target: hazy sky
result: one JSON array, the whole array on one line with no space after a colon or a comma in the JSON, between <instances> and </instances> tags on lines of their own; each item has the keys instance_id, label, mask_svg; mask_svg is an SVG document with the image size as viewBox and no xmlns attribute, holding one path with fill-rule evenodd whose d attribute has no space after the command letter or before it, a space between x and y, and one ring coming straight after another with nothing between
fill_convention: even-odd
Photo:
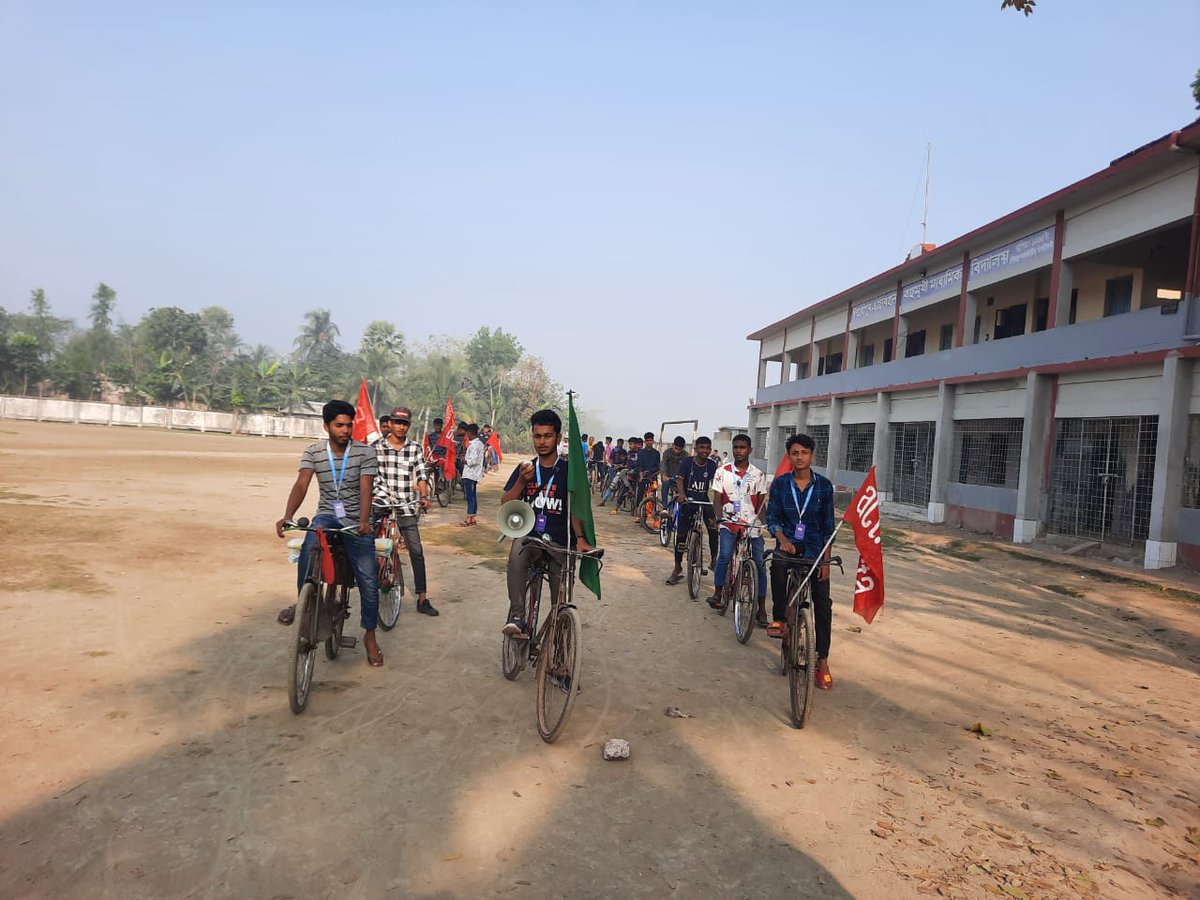
<instances>
[{"instance_id":1,"label":"hazy sky","mask_svg":"<svg viewBox=\"0 0 1200 900\"><path fill-rule=\"evenodd\" d=\"M329 306L351 349L368 320L390 318L415 342L437 333L466 336L483 323L511 331L618 434L657 428L660 420L699 416L703 430L746 421L745 405L754 388L756 347L745 334L899 262L920 235L919 183L926 142L933 142L930 240L945 241L1104 166L1112 159L1195 118L1189 85L1199 64L1200 6L1195 0L1042 0L1030 19L999 9L999 0L904 2L453 2L225 3L0 1L0 306L22 310L33 287L44 286L57 314L83 319L98 280L118 290L118 317L134 323L149 307L225 305L245 340L289 349L305 310Z\"/></svg>"}]
</instances>

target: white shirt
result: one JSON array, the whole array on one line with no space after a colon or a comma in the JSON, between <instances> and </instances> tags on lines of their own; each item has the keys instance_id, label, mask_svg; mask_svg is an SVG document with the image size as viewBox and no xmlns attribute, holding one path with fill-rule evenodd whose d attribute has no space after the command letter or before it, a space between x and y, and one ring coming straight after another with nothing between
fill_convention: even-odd
<instances>
[{"instance_id":1,"label":"white shirt","mask_svg":"<svg viewBox=\"0 0 1200 900\"><path fill-rule=\"evenodd\" d=\"M463 478L478 482L482 480L484 474L485 446L481 439L476 438L471 440L466 447L464 459Z\"/></svg>"},{"instance_id":2,"label":"white shirt","mask_svg":"<svg viewBox=\"0 0 1200 900\"><path fill-rule=\"evenodd\" d=\"M752 464L748 464L744 474L738 476L734 462L718 467L711 489L715 492L718 505L724 504L724 515L746 525L761 525L762 521L753 501L755 497L766 497L768 490L765 474ZM760 511L764 504L761 499L758 504ZM733 507L739 505L738 511L734 511Z\"/></svg>"}]
</instances>

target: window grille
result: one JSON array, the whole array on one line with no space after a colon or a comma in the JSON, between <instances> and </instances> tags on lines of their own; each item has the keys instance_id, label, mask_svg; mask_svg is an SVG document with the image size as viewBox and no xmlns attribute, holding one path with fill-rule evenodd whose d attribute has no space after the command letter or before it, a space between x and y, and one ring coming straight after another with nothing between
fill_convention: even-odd
<instances>
[{"instance_id":1,"label":"window grille","mask_svg":"<svg viewBox=\"0 0 1200 900\"><path fill-rule=\"evenodd\" d=\"M753 439L754 443L752 450L752 455L756 457L765 458L768 451L768 442L769 428L759 427L754 429Z\"/></svg>"},{"instance_id":2,"label":"window grille","mask_svg":"<svg viewBox=\"0 0 1200 900\"><path fill-rule=\"evenodd\" d=\"M874 423L861 423L843 426L843 470L854 472L868 472L872 466L875 428Z\"/></svg>"},{"instance_id":3,"label":"window grille","mask_svg":"<svg viewBox=\"0 0 1200 900\"><path fill-rule=\"evenodd\" d=\"M1184 464L1182 506L1186 508L1200 508L1200 415L1194 415L1189 418L1188 444Z\"/></svg>"},{"instance_id":4,"label":"window grille","mask_svg":"<svg viewBox=\"0 0 1200 900\"><path fill-rule=\"evenodd\" d=\"M829 425L814 425L807 428L807 432L813 440L815 445L813 459L813 465L824 468L828 466Z\"/></svg>"},{"instance_id":5,"label":"window grille","mask_svg":"<svg viewBox=\"0 0 1200 900\"><path fill-rule=\"evenodd\" d=\"M935 422L893 423L892 479L893 483L893 499L901 503L925 506L929 501L933 456L935 429Z\"/></svg>"},{"instance_id":6,"label":"window grille","mask_svg":"<svg viewBox=\"0 0 1200 900\"><path fill-rule=\"evenodd\" d=\"M1049 527L1055 532L1114 543L1130 544L1148 538L1157 440L1157 416L1113 418L1056 420L1051 480Z\"/></svg>"},{"instance_id":7,"label":"window grille","mask_svg":"<svg viewBox=\"0 0 1200 900\"><path fill-rule=\"evenodd\" d=\"M954 452L951 480L964 484L988 485L1015 489L1019 482L1020 459L1023 431L1023 419L1015 418L955 421Z\"/></svg>"}]
</instances>

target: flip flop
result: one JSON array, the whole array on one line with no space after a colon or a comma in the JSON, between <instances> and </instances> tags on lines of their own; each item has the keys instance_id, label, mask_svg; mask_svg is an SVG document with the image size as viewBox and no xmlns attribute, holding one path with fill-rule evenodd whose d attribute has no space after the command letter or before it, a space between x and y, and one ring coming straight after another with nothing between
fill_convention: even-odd
<instances>
[{"instance_id":1,"label":"flip flop","mask_svg":"<svg viewBox=\"0 0 1200 900\"><path fill-rule=\"evenodd\" d=\"M295 603L280 610L277 616L277 622L282 625L289 626L294 623L295 613Z\"/></svg>"},{"instance_id":2,"label":"flip flop","mask_svg":"<svg viewBox=\"0 0 1200 900\"><path fill-rule=\"evenodd\" d=\"M815 674L815 681L817 689L826 690L830 690L833 685L832 675L827 671L822 673L819 669Z\"/></svg>"},{"instance_id":3,"label":"flip flop","mask_svg":"<svg viewBox=\"0 0 1200 900\"><path fill-rule=\"evenodd\" d=\"M367 658L368 664L372 667L382 667L384 664L384 658L383 651L380 649L374 657L368 651Z\"/></svg>"},{"instance_id":4,"label":"flip flop","mask_svg":"<svg viewBox=\"0 0 1200 900\"><path fill-rule=\"evenodd\" d=\"M778 621L774 621L769 624L767 628L767 633L769 637L781 639L783 638L786 632L786 623Z\"/></svg>"},{"instance_id":5,"label":"flip flop","mask_svg":"<svg viewBox=\"0 0 1200 900\"><path fill-rule=\"evenodd\" d=\"M671 575L665 580L665 584L670 585L674 585L679 583L683 578L682 574L678 575Z\"/></svg>"}]
</instances>

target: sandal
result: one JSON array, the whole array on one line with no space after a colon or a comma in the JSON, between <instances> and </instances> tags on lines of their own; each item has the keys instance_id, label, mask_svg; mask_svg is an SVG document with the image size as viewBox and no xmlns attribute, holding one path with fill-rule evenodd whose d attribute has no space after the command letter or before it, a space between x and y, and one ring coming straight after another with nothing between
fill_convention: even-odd
<instances>
[{"instance_id":1,"label":"sandal","mask_svg":"<svg viewBox=\"0 0 1200 900\"><path fill-rule=\"evenodd\" d=\"M815 674L815 681L817 689L826 690L830 690L833 685L832 677L828 670L822 670L818 668Z\"/></svg>"},{"instance_id":2,"label":"sandal","mask_svg":"<svg viewBox=\"0 0 1200 900\"><path fill-rule=\"evenodd\" d=\"M767 627L767 633L769 637L781 639L786 635L786 623L781 621L772 621Z\"/></svg>"},{"instance_id":3,"label":"sandal","mask_svg":"<svg viewBox=\"0 0 1200 900\"><path fill-rule=\"evenodd\" d=\"M665 584L670 585L674 585L679 583L683 578L682 574L673 574L666 579Z\"/></svg>"},{"instance_id":4,"label":"sandal","mask_svg":"<svg viewBox=\"0 0 1200 900\"><path fill-rule=\"evenodd\" d=\"M384 664L384 658L383 651L380 649L374 657L368 652L367 659L368 664L372 667L382 667Z\"/></svg>"}]
</instances>

